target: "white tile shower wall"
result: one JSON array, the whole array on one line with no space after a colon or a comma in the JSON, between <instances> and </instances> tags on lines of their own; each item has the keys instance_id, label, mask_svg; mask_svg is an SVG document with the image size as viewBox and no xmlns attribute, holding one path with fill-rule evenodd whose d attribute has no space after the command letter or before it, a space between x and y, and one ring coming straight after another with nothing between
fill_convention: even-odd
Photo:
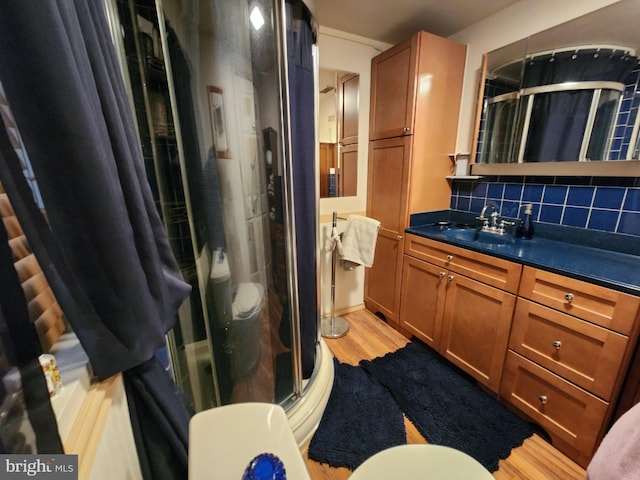
<instances>
[{"instance_id":1,"label":"white tile shower wall","mask_svg":"<svg viewBox=\"0 0 640 480\"><path fill-rule=\"evenodd\" d=\"M520 218L525 204L533 204L533 221L618 233L640 236L640 178L622 178L616 179L596 177L591 178L499 177L470 182L466 181L454 181L450 209L479 213L485 204L492 202L497 206L502 216L513 218Z\"/></svg>"}]
</instances>

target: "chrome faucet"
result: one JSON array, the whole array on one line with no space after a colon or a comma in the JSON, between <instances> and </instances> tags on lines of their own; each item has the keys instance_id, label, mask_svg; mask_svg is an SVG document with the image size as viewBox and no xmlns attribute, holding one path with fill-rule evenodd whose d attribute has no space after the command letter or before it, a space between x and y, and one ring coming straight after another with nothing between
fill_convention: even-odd
<instances>
[{"instance_id":1,"label":"chrome faucet","mask_svg":"<svg viewBox=\"0 0 640 480\"><path fill-rule=\"evenodd\" d=\"M496 210L497 212L497 208L493 203L489 203L484 205L478 218L480 220L486 220L485 214L487 210L487 209L491 208L495 214Z\"/></svg>"},{"instance_id":2,"label":"chrome faucet","mask_svg":"<svg viewBox=\"0 0 640 480\"><path fill-rule=\"evenodd\" d=\"M477 219L483 221L481 228L482 231L503 235L507 232L505 229L506 225L514 225L514 223L501 218L496 205L490 202L484 205ZM489 209L491 212L488 217L486 214Z\"/></svg>"},{"instance_id":3,"label":"chrome faucet","mask_svg":"<svg viewBox=\"0 0 640 480\"><path fill-rule=\"evenodd\" d=\"M498 219L499 215L497 210L497 206L492 203L487 203L483 207L479 216L477 219L483 221L482 230L485 231L494 231L497 229ZM485 216L486 213L490 208L491 210L489 217Z\"/></svg>"}]
</instances>

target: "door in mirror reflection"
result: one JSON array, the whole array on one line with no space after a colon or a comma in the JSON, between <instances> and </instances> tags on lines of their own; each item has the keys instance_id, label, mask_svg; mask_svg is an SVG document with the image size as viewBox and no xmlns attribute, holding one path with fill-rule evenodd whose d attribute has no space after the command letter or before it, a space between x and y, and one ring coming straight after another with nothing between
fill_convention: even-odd
<instances>
[{"instance_id":1,"label":"door in mirror reflection","mask_svg":"<svg viewBox=\"0 0 640 480\"><path fill-rule=\"evenodd\" d=\"M321 68L320 73L320 183L320 198L352 196L357 195L357 182L359 94L359 75L354 73Z\"/></svg>"}]
</instances>

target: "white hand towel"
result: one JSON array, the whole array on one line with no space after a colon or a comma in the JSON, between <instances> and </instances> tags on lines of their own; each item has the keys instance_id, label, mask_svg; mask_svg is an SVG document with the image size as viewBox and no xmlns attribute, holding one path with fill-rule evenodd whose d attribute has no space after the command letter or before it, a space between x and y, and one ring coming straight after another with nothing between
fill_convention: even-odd
<instances>
[{"instance_id":1,"label":"white hand towel","mask_svg":"<svg viewBox=\"0 0 640 480\"><path fill-rule=\"evenodd\" d=\"M381 224L379 221L367 217L356 215L351 215L348 219L347 224L343 233L341 243L339 239L336 243L339 256L343 260L368 267L372 267L373 263L378 232Z\"/></svg>"}]
</instances>

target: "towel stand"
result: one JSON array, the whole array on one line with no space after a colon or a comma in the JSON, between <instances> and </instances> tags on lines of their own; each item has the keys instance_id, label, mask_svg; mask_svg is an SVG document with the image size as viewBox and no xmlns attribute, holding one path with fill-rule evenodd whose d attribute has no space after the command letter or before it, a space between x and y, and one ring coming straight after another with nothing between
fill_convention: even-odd
<instances>
[{"instance_id":1,"label":"towel stand","mask_svg":"<svg viewBox=\"0 0 640 480\"><path fill-rule=\"evenodd\" d=\"M349 323L342 317L335 317L335 281L337 258L336 248L333 248L332 255L331 280L331 314L330 318L322 319L321 326L321 336L328 338L338 338L343 336L349 331ZM337 212L333 211L332 228L332 236L337 226Z\"/></svg>"}]
</instances>

